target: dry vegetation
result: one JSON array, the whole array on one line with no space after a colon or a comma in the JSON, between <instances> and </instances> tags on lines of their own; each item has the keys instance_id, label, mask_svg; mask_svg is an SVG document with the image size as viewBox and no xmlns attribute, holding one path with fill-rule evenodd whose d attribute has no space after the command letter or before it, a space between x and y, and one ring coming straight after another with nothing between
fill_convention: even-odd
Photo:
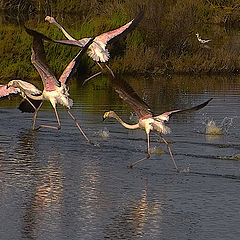
<instances>
[{"instance_id":1,"label":"dry vegetation","mask_svg":"<svg viewBox=\"0 0 240 240\"><path fill-rule=\"evenodd\" d=\"M239 0L131 0L89 0L83 1L73 0L69 1L61 0L27 0L23 1L17 0L0 0L0 4L2 8L19 11L19 16L24 12L29 12L30 17L22 22L27 25L42 32L53 38L61 39L62 35L59 30L43 22L44 15L53 15L66 27L73 36L78 37L93 36L105 31L118 27L133 18L141 8L145 6L145 16L139 27L125 38L118 41L116 45L113 45L111 51L112 59L109 64L115 72L163 73L167 72L190 73L204 73L237 72L240 67L240 40L231 37L226 30L229 25L240 27L240 7ZM5 68L0 71L0 76L27 76L34 70L29 61L31 40L19 27L0 25L0 31L1 35L0 44L1 64ZM50 62L56 72L60 73L65 65L61 59L66 59L66 61L76 53L77 49L55 46L50 48L48 53ZM195 33L199 31L203 38L211 38L212 40L207 49L197 41ZM85 57L83 66L93 66L92 71L96 70L92 61ZM41 20L33 14L42 12ZM217 29L216 25L225 26Z\"/></svg>"}]
</instances>

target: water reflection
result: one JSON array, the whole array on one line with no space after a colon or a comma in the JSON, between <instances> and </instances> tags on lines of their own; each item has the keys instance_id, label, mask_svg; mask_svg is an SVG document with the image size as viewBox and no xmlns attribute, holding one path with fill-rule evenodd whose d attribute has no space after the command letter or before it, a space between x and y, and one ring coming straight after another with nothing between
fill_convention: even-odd
<instances>
[{"instance_id":1,"label":"water reflection","mask_svg":"<svg viewBox=\"0 0 240 240\"><path fill-rule=\"evenodd\" d=\"M32 197L29 197L28 203L27 203L25 208L23 217L24 221L23 233L23 237L26 238L34 239L38 237L40 232L41 233L46 231L49 232L59 231L61 220L61 215L63 200L63 173L61 167L58 165L56 156L51 156L48 161L48 165L43 168L39 169L36 173L38 175L35 183L32 190Z\"/></svg>"},{"instance_id":2,"label":"water reflection","mask_svg":"<svg viewBox=\"0 0 240 240\"><path fill-rule=\"evenodd\" d=\"M214 239L219 237L219 232L223 229L227 231L237 229L239 199L238 195L239 171L239 100L240 80L237 75L231 78L216 76L212 78L185 77L175 76L171 78L157 77L149 79L126 76L125 79L148 104L158 113L178 107L188 107L211 97L215 98L207 108L193 114L172 118L168 125L174 131L168 136L175 154L181 167L190 166L191 172L179 175L172 171L168 154L160 154L158 137L152 136L153 144L159 147L154 149L159 154L153 154L151 159L144 164L132 170L127 167L132 160L140 157L146 144L145 135L139 132L129 132L114 122L102 123L102 116L105 111L115 109L126 119L134 122L136 117L131 115L131 109L113 92L110 79L106 78L99 78L90 82L82 89L81 82L71 80L71 95L74 100L74 114L95 141L100 143L100 147L96 148L81 140L70 119L60 107L64 130L58 131L53 130L32 132L28 130L31 126L32 114L23 114L14 109L18 104L18 100L1 102L0 155L0 199L2 228L0 232L2 239L82 239L134 239L138 238L149 239L195 239L199 236L208 236L210 232ZM206 125L209 120L215 121L217 127L222 127L223 133L219 138L209 139L206 134ZM38 118L54 119L50 105L46 104ZM147 174L148 182L144 178Z\"/></svg>"},{"instance_id":3,"label":"water reflection","mask_svg":"<svg viewBox=\"0 0 240 240\"><path fill-rule=\"evenodd\" d=\"M166 194L162 193L159 199L154 199L148 200L148 183L146 179L146 183L138 200L127 203L121 211L120 215L115 215L112 219L111 224L108 225L105 230L105 239L131 239L137 237L142 238L148 232L147 236L154 232L158 235L161 233L161 222L163 218L163 208L165 201L165 195ZM151 228L148 228L150 224Z\"/></svg>"},{"instance_id":4,"label":"water reflection","mask_svg":"<svg viewBox=\"0 0 240 240\"><path fill-rule=\"evenodd\" d=\"M21 198L15 200L16 202L6 204L9 205L16 204L23 209L23 216L22 216L24 224L22 231L23 238L36 239L39 233L43 229L47 229L51 232L59 228L60 214L62 206L63 182L63 172L58 162L60 158L59 153L53 153L48 155L45 163L40 162L39 152L38 140L34 131L31 130L27 132L20 132L16 139L16 144L12 144L8 146L7 153L1 159L1 179L5 179L1 183L2 197L6 198L6 202L14 189Z\"/></svg>"}]
</instances>

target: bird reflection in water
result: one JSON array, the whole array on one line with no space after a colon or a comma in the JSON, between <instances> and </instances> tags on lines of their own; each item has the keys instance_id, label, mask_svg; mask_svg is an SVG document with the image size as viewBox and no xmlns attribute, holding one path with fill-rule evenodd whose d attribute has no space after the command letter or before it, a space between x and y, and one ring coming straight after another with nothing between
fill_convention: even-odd
<instances>
[{"instance_id":1,"label":"bird reflection in water","mask_svg":"<svg viewBox=\"0 0 240 240\"><path fill-rule=\"evenodd\" d=\"M114 239L131 239L134 237L143 237L147 232L145 231L155 231L157 228L157 231L161 231L161 221L163 217L163 205L165 202L166 195L164 194L156 199L148 199L148 183L147 178L143 189L139 199L135 201L128 203L124 209L123 213L114 217L111 224L106 227L105 232L105 238ZM149 224L151 225L151 230L146 226ZM157 225L153 230L152 226Z\"/></svg>"},{"instance_id":2,"label":"bird reflection in water","mask_svg":"<svg viewBox=\"0 0 240 240\"><path fill-rule=\"evenodd\" d=\"M11 151L13 156L12 160L6 170L11 176L8 184L13 185L18 185L18 189L20 189L23 196L26 196L23 207L24 211L23 220L24 224L22 232L24 236L24 238L33 239L37 237L40 231L44 232L44 229L49 229L54 228L58 225L62 206L63 184L63 173L58 161L62 156L58 153L52 153L45 162L43 158L40 159L39 152L39 146L36 141L36 132L31 130L29 131L20 133L17 139L17 146L14 146Z\"/></svg>"},{"instance_id":3,"label":"bird reflection in water","mask_svg":"<svg viewBox=\"0 0 240 240\"><path fill-rule=\"evenodd\" d=\"M26 206L24 216L24 220L25 224L23 232L25 237L32 239L38 237L40 233L44 234L45 230L51 231L51 229L59 229L61 213L63 198L63 173L61 168L58 164L58 160L59 156L53 156L49 158L47 166L38 169L35 173L37 175L37 179L34 183L34 187L32 189L32 196Z\"/></svg>"}]
</instances>

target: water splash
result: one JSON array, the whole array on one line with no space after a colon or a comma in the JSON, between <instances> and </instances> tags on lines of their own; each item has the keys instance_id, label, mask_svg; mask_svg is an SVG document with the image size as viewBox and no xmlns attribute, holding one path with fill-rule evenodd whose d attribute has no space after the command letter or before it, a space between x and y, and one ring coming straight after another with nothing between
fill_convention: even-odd
<instances>
[{"instance_id":1,"label":"water splash","mask_svg":"<svg viewBox=\"0 0 240 240\"><path fill-rule=\"evenodd\" d=\"M100 130L94 134L98 137L105 138L109 138L110 135L109 132L105 127L103 130Z\"/></svg>"},{"instance_id":2,"label":"water splash","mask_svg":"<svg viewBox=\"0 0 240 240\"><path fill-rule=\"evenodd\" d=\"M216 121L208 119L204 124L206 125L206 132L205 130L206 135L219 136L223 135L224 134L228 134L230 127L232 127L233 124L233 120L237 117L225 117L221 122L220 124L217 124Z\"/></svg>"},{"instance_id":3,"label":"water splash","mask_svg":"<svg viewBox=\"0 0 240 240\"><path fill-rule=\"evenodd\" d=\"M207 122L206 127L206 135L223 135L223 130L221 126L217 126L215 121L211 120Z\"/></svg>"},{"instance_id":4,"label":"water splash","mask_svg":"<svg viewBox=\"0 0 240 240\"><path fill-rule=\"evenodd\" d=\"M222 160L231 160L240 161L240 154L234 154L236 155L222 157L218 157Z\"/></svg>"},{"instance_id":5,"label":"water splash","mask_svg":"<svg viewBox=\"0 0 240 240\"><path fill-rule=\"evenodd\" d=\"M156 147L152 147L150 150L150 153L153 154L165 154L166 152L162 149L155 146Z\"/></svg>"},{"instance_id":6,"label":"water splash","mask_svg":"<svg viewBox=\"0 0 240 240\"><path fill-rule=\"evenodd\" d=\"M180 172L185 173L190 173L191 172L190 167L186 167L188 168L185 168Z\"/></svg>"}]
</instances>

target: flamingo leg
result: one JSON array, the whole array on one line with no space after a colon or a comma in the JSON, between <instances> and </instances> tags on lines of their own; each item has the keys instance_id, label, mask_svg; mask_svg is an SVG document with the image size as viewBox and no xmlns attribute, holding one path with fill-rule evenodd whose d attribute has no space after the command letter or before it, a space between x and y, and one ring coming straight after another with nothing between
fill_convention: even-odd
<instances>
[{"instance_id":1,"label":"flamingo leg","mask_svg":"<svg viewBox=\"0 0 240 240\"><path fill-rule=\"evenodd\" d=\"M24 96L24 99L28 101L29 103L35 110L36 112L36 108L33 103L29 100L27 96Z\"/></svg>"},{"instance_id":2,"label":"flamingo leg","mask_svg":"<svg viewBox=\"0 0 240 240\"><path fill-rule=\"evenodd\" d=\"M115 76L113 72L109 66L105 63L104 63L106 67L109 71L113 77L114 79L115 77Z\"/></svg>"},{"instance_id":3,"label":"flamingo leg","mask_svg":"<svg viewBox=\"0 0 240 240\"><path fill-rule=\"evenodd\" d=\"M56 107L54 107L54 109L56 117L58 123L58 127L54 126L44 125L38 125L40 126L35 129L35 130L39 130L41 128L49 128L59 130L61 129L61 125L57 111Z\"/></svg>"},{"instance_id":4,"label":"flamingo leg","mask_svg":"<svg viewBox=\"0 0 240 240\"><path fill-rule=\"evenodd\" d=\"M150 158L150 137L148 132L147 134L147 155L143 158L135 162L130 165L130 168L132 168L137 164L141 162Z\"/></svg>"},{"instance_id":5,"label":"flamingo leg","mask_svg":"<svg viewBox=\"0 0 240 240\"><path fill-rule=\"evenodd\" d=\"M101 69L101 71L89 77L90 78L85 79L82 85L82 86L86 84L86 82L87 82L91 79L103 73L103 68L99 62L96 62Z\"/></svg>"},{"instance_id":6,"label":"flamingo leg","mask_svg":"<svg viewBox=\"0 0 240 240\"><path fill-rule=\"evenodd\" d=\"M33 122L32 129L35 130L35 125L38 112L41 107L43 103L43 100L38 107L37 110L35 106L34 105L35 111L32 122Z\"/></svg>"},{"instance_id":7,"label":"flamingo leg","mask_svg":"<svg viewBox=\"0 0 240 240\"><path fill-rule=\"evenodd\" d=\"M173 163L178 173L179 172L180 172L179 168L177 166L176 162L174 158L170 147L169 144L164 137L161 136L161 137L163 141L167 146L169 151L170 156L171 156Z\"/></svg>"},{"instance_id":8,"label":"flamingo leg","mask_svg":"<svg viewBox=\"0 0 240 240\"><path fill-rule=\"evenodd\" d=\"M92 144L92 143L85 133L84 132L77 121L77 120L72 114L70 111L70 110L67 109L68 114L69 114L74 121L77 127L82 134L89 143Z\"/></svg>"}]
</instances>

